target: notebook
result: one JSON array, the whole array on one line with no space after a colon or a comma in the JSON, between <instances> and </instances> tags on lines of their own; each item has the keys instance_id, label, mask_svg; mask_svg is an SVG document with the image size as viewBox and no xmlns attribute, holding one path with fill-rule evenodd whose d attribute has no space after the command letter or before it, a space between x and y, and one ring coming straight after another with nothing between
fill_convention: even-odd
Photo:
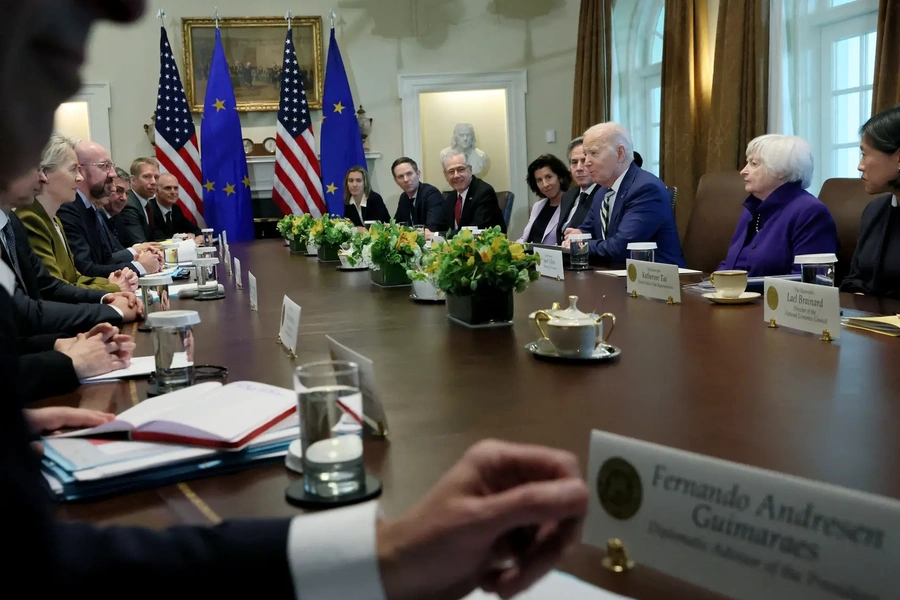
<instances>
[{"instance_id":1,"label":"notebook","mask_svg":"<svg viewBox=\"0 0 900 600\"><path fill-rule=\"evenodd\" d=\"M94 437L120 434L128 439L139 441L175 443L185 445L231 450L240 450L256 437L296 411L297 403L295 391L255 382L240 381L223 385L217 382L206 382L146 400L119 415L112 421L96 427L61 434L57 437Z\"/></svg>"},{"instance_id":2,"label":"notebook","mask_svg":"<svg viewBox=\"0 0 900 600\"><path fill-rule=\"evenodd\" d=\"M891 316L867 317L852 317L841 319L842 324L851 328L860 329L877 333L894 337L900 337L900 315L895 315Z\"/></svg>"}]
</instances>

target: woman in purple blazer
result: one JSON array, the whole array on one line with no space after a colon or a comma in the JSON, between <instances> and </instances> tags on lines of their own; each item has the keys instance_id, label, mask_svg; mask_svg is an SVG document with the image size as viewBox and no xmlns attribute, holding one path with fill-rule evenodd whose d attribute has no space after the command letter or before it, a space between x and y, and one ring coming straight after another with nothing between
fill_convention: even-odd
<instances>
[{"instance_id":1,"label":"woman in purple blazer","mask_svg":"<svg viewBox=\"0 0 900 600\"><path fill-rule=\"evenodd\" d=\"M836 253L838 245L836 226L828 208L806 190L810 183L814 167L811 145L802 138L782 135L765 135L756 138L749 143L746 151L747 163L741 173L745 183L745 189L750 195L744 203L744 208L724 261L719 265L719 269L745 269L751 277L782 275L799 272L799 268L794 263L794 256L809 254Z\"/></svg>"},{"instance_id":2,"label":"woman in purple blazer","mask_svg":"<svg viewBox=\"0 0 900 600\"><path fill-rule=\"evenodd\" d=\"M558 245L560 241L557 232L560 215L560 205L563 195L571 187L572 179L570 171L560 159L550 153L540 156L528 166L527 182L531 191L542 199L533 206L530 217L519 242Z\"/></svg>"}]
</instances>

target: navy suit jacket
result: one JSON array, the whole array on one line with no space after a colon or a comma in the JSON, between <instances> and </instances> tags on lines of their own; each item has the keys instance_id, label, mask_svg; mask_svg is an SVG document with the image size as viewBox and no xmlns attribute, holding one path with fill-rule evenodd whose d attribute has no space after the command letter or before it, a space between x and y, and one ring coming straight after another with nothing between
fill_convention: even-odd
<instances>
[{"instance_id":1,"label":"navy suit jacket","mask_svg":"<svg viewBox=\"0 0 900 600\"><path fill-rule=\"evenodd\" d=\"M506 224L499 206L499 200L493 187L485 181L473 176L463 206L460 223L455 224L455 209L459 194L455 191L450 191L445 193L444 219L452 230L460 229L469 226L474 226L480 229L485 229L495 226L500 226L502 232L506 233Z\"/></svg>"},{"instance_id":2,"label":"navy suit jacket","mask_svg":"<svg viewBox=\"0 0 900 600\"><path fill-rule=\"evenodd\" d=\"M411 215L411 200L406 193L402 193L399 199L398 206L394 218L397 223L408 222L411 226L420 225L425 226L429 231L436 232L446 231L450 227L450 223L445 222L444 203L444 196L437 188L426 183L420 183L416 196L415 214ZM409 217L413 218L411 223Z\"/></svg>"},{"instance_id":3,"label":"navy suit jacket","mask_svg":"<svg viewBox=\"0 0 900 600\"><path fill-rule=\"evenodd\" d=\"M579 228L583 232L593 234L589 245L591 255L612 263L624 263L628 257L627 244L633 242L656 242L657 248L655 255L656 262L686 266L668 191L660 179L632 163L627 170L617 194L607 229L607 235L604 240L601 232L600 211L608 187L597 187L591 210Z\"/></svg>"},{"instance_id":4,"label":"navy suit jacket","mask_svg":"<svg viewBox=\"0 0 900 600\"><path fill-rule=\"evenodd\" d=\"M295 598L287 557L288 519L231 522L208 528L181 526L161 531L132 527L99 527L88 524L55 522L47 491L39 469L39 458L29 444L33 436L26 425L21 407L20 381L22 374L16 349L16 329L9 295L0 287L0 381L4 381L4 391L16 401L0 402L0 507L16 521L4 540L16 551L10 553L4 563L5 573L26 573L38 561L40 565L40 597L61 597L65 594L96 596L100 580L106 591L100 596L109 596L125 590L139 598L159 598L173 596L233 597L236 589L245 589L249 573L265 585L266 595L275 598Z\"/></svg>"},{"instance_id":5,"label":"navy suit jacket","mask_svg":"<svg viewBox=\"0 0 900 600\"><path fill-rule=\"evenodd\" d=\"M154 212L156 231L161 239L170 239L175 233L189 233L195 235L201 235L201 229L187 218L184 214L180 206L176 204L172 206L170 214L172 223L170 228L167 224L157 200L154 199L148 202Z\"/></svg>"},{"instance_id":6,"label":"navy suit jacket","mask_svg":"<svg viewBox=\"0 0 900 600\"><path fill-rule=\"evenodd\" d=\"M110 273L127 267L135 270L133 263L134 258L129 250L122 247L115 235L109 228L105 216L101 214L102 222L96 218L96 214L92 209L85 206L79 195L73 202L63 205L57 214L61 221L72 252L76 269L82 274L92 277L108 277Z\"/></svg>"}]
</instances>

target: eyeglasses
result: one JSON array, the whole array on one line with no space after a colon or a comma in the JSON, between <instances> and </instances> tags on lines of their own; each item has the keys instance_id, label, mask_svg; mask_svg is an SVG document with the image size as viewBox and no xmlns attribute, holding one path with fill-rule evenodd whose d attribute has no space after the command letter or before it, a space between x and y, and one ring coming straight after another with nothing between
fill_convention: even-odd
<instances>
[{"instance_id":1,"label":"eyeglasses","mask_svg":"<svg viewBox=\"0 0 900 600\"><path fill-rule=\"evenodd\" d=\"M468 166L462 166L464 167L459 167L447 169L444 172L448 175L464 174L470 167Z\"/></svg>"},{"instance_id":2,"label":"eyeglasses","mask_svg":"<svg viewBox=\"0 0 900 600\"><path fill-rule=\"evenodd\" d=\"M107 171L113 169L117 166L111 161L104 161L106 162L88 163L88 166L95 166L103 170ZM84 164L80 166L85 166Z\"/></svg>"}]
</instances>

